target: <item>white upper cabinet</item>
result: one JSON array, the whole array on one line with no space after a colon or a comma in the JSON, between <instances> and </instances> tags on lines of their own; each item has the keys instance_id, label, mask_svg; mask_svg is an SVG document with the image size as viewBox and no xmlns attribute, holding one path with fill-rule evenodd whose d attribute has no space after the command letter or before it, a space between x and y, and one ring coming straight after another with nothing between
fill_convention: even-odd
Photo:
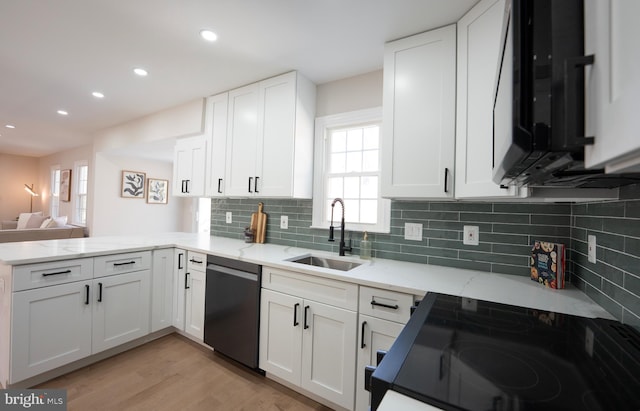
<instances>
[{"instance_id":1,"label":"white upper cabinet","mask_svg":"<svg viewBox=\"0 0 640 411\"><path fill-rule=\"evenodd\" d=\"M205 135L196 137L186 138L177 140L174 153L173 186L173 196L196 197L202 197L205 193L205 177L206 151L207 147Z\"/></svg>"},{"instance_id":2,"label":"white upper cabinet","mask_svg":"<svg viewBox=\"0 0 640 411\"><path fill-rule=\"evenodd\" d=\"M640 36L640 27L637 22L637 18L640 14L640 3L636 0L585 0L585 54L595 54L595 61L593 65L586 68L586 135L595 137L594 145L585 147L585 163L587 167L595 167L606 166L606 172L640 171L640 138L637 130L638 104L637 100L640 93L640 74L637 69L640 65L640 48L637 44L637 40Z\"/></svg>"},{"instance_id":3,"label":"white upper cabinet","mask_svg":"<svg viewBox=\"0 0 640 411\"><path fill-rule=\"evenodd\" d=\"M313 158L313 125L315 113L315 86L295 71L243 87L229 92L225 195L235 197L257 196L262 197L301 198L311 198L312 190Z\"/></svg>"},{"instance_id":4,"label":"white upper cabinet","mask_svg":"<svg viewBox=\"0 0 640 411\"><path fill-rule=\"evenodd\" d=\"M220 197L225 195L224 189L226 168L227 121L228 109L228 93L224 93L209 97L206 99L205 115L205 136L208 142L208 157L206 163L206 186L205 193L207 197Z\"/></svg>"},{"instance_id":5,"label":"white upper cabinet","mask_svg":"<svg viewBox=\"0 0 640 411\"><path fill-rule=\"evenodd\" d=\"M383 111L382 171L382 196L390 198L418 199L425 198L444 199L453 198L454 174L456 64L456 25L445 27L385 44L384 59Z\"/></svg>"},{"instance_id":6,"label":"white upper cabinet","mask_svg":"<svg viewBox=\"0 0 640 411\"><path fill-rule=\"evenodd\" d=\"M500 57L501 30L505 4L505 0L482 0L459 21L457 27L457 100L456 123L456 153L455 194L456 198L481 198L512 197L518 194L518 189L514 187L503 189L492 180L493 140L493 107L496 75Z\"/></svg>"}]
</instances>

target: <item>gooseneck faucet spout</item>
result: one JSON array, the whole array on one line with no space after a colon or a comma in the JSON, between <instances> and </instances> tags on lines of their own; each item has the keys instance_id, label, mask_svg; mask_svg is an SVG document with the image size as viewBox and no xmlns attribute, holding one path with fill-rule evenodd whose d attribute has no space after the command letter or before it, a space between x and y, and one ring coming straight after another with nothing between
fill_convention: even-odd
<instances>
[{"instance_id":1,"label":"gooseneck faucet spout","mask_svg":"<svg viewBox=\"0 0 640 411\"><path fill-rule=\"evenodd\" d=\"M335 204L340 203L342 207L342 213L340 230L341 234L340 236L339 251L339 256L345 256L345 251L352 252L351 239L347 248L344 238L345 230L345 212L344 201L340 198L335 198L331 204L332 209L331 212L331 223L329 229L329 237L328 241L334 242L334 234L333 219Z\"/></svg>"}]
</instances>

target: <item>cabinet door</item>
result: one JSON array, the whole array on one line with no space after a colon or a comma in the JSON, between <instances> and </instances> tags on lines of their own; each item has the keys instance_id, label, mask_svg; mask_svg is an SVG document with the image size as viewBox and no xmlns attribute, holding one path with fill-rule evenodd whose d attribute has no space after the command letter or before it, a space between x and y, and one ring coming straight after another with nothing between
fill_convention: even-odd
<instances>
[{"instance_id":1,"label":"cabinet door","mask_svg":"<svg viewBox=\"0 0 640 411\"><path fill-rule=\"evenodd\" d=\"M357 316L355 312L343 309L305 300L302 314L303 334L303 342L302 373L301 386L306 389L316 394L348 409L352 409L354 405L356 352L356 336Z\"/></svg>"},{"instance_id":2,"label":"cabinet door","mask_svg":"<svg viewBox=\"0 0 640 411\"><path fill-rule=\"evenodd\" d=\"M453 25L389 43L385 46L384 61L382 161L382 196L392 198L453 198L454 151L455 139L456 29Z\"/></svg>"},{"instance_id":3,"label":"cabinet door","mask_svg":"<svg viewBox=\"0 0 640 411\"><path fill-rule=\"evenodd\" d=\"M202 136L177 140L174 155L174 174L173 196L199 197L204 196L205 191L206 157L206 139Z\"/></svg>"},{"instance_id":4,"label":"cabinet door","mask_svg":"<svg viewBox=\"0 0 640 411\"><path fill-rule=\"evenodd\" d=\"M205 120L205 135L209 142L208 153L206 179L206 195L209 197L217 197L225 195L224 184L225 184L226 162L227 120L228 112L228 93L223 93L218 95L207 98Z\"/></svg>"},{"instance_id":5,"label":"cabinet door","mask_svg":"<svg viewBox=\"0 0 640 411\"><path fill-rule=\"evenodd\" d=\"M182 331L185 331L185 319L186 293L188 285L186 283L186 251L181 249L175 249L174 260L174 266L173 275L176 280L174 289L175 295L173 301L173 326Z\"/></svg>"},{"instance_id":6,"label":"cabinet door","mask_svg":"<svg viewBox=\"0 0 640 411\"><path fill-rule=\"evenodd\" d=\"M455 198L482 198L511 197L517 195L519 190L514 187L502 188L492 180L493 176L493 105L495 90L495 81L500 55L501 29L504 11L504 0L483 0L471 9L457 24L457 89Z\"/></svg>"},{"instance_id":7,"label":"cabinet door","mask_svg":"<svg viewBox=\"0 0 640 411\"><path fill-rule=\"evenodd\" d=\"M173 312L175 291L177 278L174 274L174 249L153 250L152 272L151 279L151 333L172 325L174 316Z\"/></svg>"},{"instance_id":8,"label":"cabinet door","mask_svg":"<svg viewBox=\"0 0 640 411\"><path fill-rule=\"evenodd\" d=\"M365 380L364 375L365 366L371 365L375 366L377 360L376 355L378 350L388 350L402 330L403 324L397 323L360 314L359 319L359 329L360 331L358 343L357 364L356 372L357 376L356 387L356 411L365 411L369 410L370 402L370 393L364 389Z\"/></svg>"},{"instance_id":9,"label":"cabinet door","mask_svg":"<svg viewBox=\"0 0 640 411\"><path fill-rule=\"evenodd\" d=\"M303 313L303 299L265 289L262 289L261 299L259 359L259 366L268 373L279 377L296 385L300 384L301 373Z\"/></svg>"},{"instance_id":10,"label":"cabinet door","mask_svg":"<svg viewBox=\"0 0 640 411\"><path fill-rule=\"evenodd\" d=\"M11 367L10 382L14 383L91 355L91 337L92 317L90 295L91 281L82 281L13 293L12 309L13 317L11 333Z\"/></svg>"},{"instance_id":11,"label":"cabinet door","mask_svg":"<svg viewBox=\"0 0 640 411\"><path fill-rule=\"evenodd\" d=\"M287 74L260 82L258 119L260 119L259 136L257 150L256 173L259 178L256 189L259 196L274 197L288 197L292 195L294 153L295 118L296 102L296 73L292 72Z\"/></svg>"},{"instance_id":12,"label":"cabinet door","mask_svg":"<svg viewBox=\"0 0 640 411\"><path fill-rule=\"evenodd\" d=\"M97 353L143 336L149 333L150 303L150 269L131 273L111 276L93 280L93 353Z\"/></svg>"},{"instance_id":13,"label":"cabinet door","mask_svg":"<svg viewBox=\"0 0 640 411\"><path fill-rule=\"evenodd\" d=\"M204 336L205 291L205 283L206 279L204 271L190 270L186 275L187 277L186 282L188 287L186 291L185 312L185 332L191 335L199 340L203 340Z\"/></svg>"},{"instance_id":14,"label":"cabinet door","mask_svg":"<svg viewBox=\"0 0 640 411\"><path fill-rule=\"evenodd\" d=\"M607 171L640 171L640 139L637 135L637 120L638 106L637 99L640 94L640 74L637 69L640 64L640 49L636 43L640 33L640 27L637 23L637 18L640 14L640 2L632 0L586 0L585 5L585 54L595 54L595 64L586 68L586 136L595 136L595 144L585 147L585 163L588 168L608 164ZM632 155L631 160L623 161Z\"/></svg>"},{"instance_id":15,"label":"cabinet door","mask_svg":"<svg viewBox=\"0 0 640 411\"><path fill-rule=\"evenodd\" d=\"M225 191L227 196L243 196L254 195L255 187L256 170L255 165L258 147L258 106L259 84L255 83L229 92L227 153L226 160L226 178Z\"/></svg>"}]
</instances>

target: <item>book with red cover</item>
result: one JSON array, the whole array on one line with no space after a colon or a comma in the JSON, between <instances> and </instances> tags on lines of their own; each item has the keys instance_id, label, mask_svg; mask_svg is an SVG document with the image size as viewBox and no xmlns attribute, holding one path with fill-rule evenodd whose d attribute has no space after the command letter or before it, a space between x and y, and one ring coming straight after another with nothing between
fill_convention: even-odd
<instances>
[{"instance_id":1,"label":"book with red cover","mask_svg":"<svg viewBox=\"0 0 640 411\"><path fill-rule=\"evenodd\" d=\"M540 241L535 241L533 246L530 260L531 268L531 279L547 287L557 289L561 289L565 287L565 245L560 243L555 243Z\"/></svg>"}]
</instances>

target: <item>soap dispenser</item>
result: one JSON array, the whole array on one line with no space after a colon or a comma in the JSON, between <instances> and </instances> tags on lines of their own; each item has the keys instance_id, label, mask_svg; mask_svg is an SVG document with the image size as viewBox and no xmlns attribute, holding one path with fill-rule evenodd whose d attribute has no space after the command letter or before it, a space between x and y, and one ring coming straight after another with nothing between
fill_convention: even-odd
<instances>
[{"instance_id":1,"label":"soap dispenser","mask_svg":"<svg viewBox=\"0 0 640 411\"><path fill-rule=\"evenodd\" d=\"M360 258L363 259L371 259L371 243L368 239L368 236L366 230L363 235L363 238L360 243Z\"/></svg>"}]
</instances>

